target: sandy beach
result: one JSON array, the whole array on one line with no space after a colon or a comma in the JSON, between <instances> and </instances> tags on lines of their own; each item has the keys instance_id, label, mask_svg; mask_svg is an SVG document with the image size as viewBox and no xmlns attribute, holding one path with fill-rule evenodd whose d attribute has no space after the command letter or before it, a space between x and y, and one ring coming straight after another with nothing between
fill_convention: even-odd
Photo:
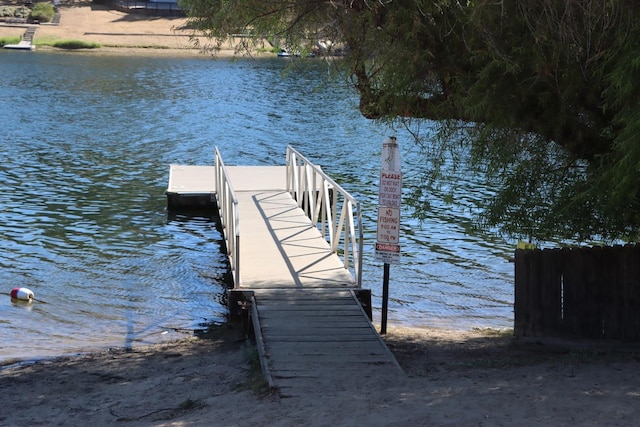
<instances>
[{"instance_id":1,"label":"sandy beach","mask_svg":"<svg viewBox=\"0 0 640 427\"><path fill-rule=\"evenodd\" d=\"M113 426L423 426L632 426L640 424L640 368L637 355L628 352L588 351L570 351L533 344L516 346L511 335L488 330L460 331L390 327L385 339L407 375L393 382L377 383L374 378L366 388L352 389L339 384L333 389L313 389L302 397L284 398L275 390L268 390L255 363L254 351L236 327L223 326L205 338L195 338L127 351L121 349L6 367L0 370L0 391L5 398L0 410L0 425L7 426Z\"/></svg>"},{"instance_id":2,"label":"sandy beach","mask_svg":"<svg viewBox=\"0 0 640 427\"><path fill-rule=\"evenodd\" d=\"M517 342L509 331L480 330L460 331L429 328L407 328L391 325L384 339L407 375L389 383L372 380L366 388L351 388L340 383L330 390L309 388L310 392L302 397L287 398L266 387L256 363L255 350L237 326L223 325L205 335L131 350L118 349L0 367L0 390L3 400L0 410L0 426L336 426L640 426L640 354L618 348L574 348ZM84 2L62 2L60 26L39 26L36 37L95 41L105 46L90 54L203 55L189 39L184 18L161 18L130 15ZM23 27L0 26L0 36L22 34ZM232 49L220 54L231 55Z\"/></svg>"}]
</instances>

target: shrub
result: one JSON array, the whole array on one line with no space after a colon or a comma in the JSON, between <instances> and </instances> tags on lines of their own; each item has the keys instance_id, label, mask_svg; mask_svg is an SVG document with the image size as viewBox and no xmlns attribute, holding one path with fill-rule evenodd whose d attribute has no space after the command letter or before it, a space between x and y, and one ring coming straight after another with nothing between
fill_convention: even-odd
<instances>
[{"instance_id":1,"label":"shrub","mask_svg":"<svg viewBox=\"0 0 640 427\"><path fill-rule=\"evenodd\" d=\"M102 45L94 42L89 42L78 40L59 40L61 41L56 41L51 44L54 47L64 49L87 49L98 48Z\"/></svg>"},{"instance_id":2,"label":"shrub","mask_svg":"<svg viewBox=\"0 0 640 427\"><path fill-rule=\"evenodd\" d=\"M24 6L15 7L13 6L0 6L0 17L6 17L13 18L11 17L20 18L27 18L31 12L31 10Z\"/></svg>"},{"instance_id":3,"label":"shrub","mask_svg":"<svg viewBox=\"0 0 640 427\"><path fill-rule=\"evenodd\" d=\"M20 7L15 8L14 13L14 17L21 18L28 18L31 12L31 11L28 7L22 6Z\"/></svg>"},{"instance_id":4,"label":"shrub","mask_svg":"<svg viewBox=\"0 0 640 427\"><path fill-rule=\"evenodd\" d=\"M50 3L46 3L40 2L34 4L30 17L32 20L36 20L40 22L50 22L53 20L55 13L53 5Z\"/></svg>"},{"instance_id":5,"label":"shrub","mask_svg":"<svg viewBox=\"0 0 640 427\"><path fill-rule=\"evenodd\" d=\"M0 37L0 47L2 47L8 44L16 44L20 42L21 38L18 36L12 36L10 37Z\"/></svg>"}]
</instances>

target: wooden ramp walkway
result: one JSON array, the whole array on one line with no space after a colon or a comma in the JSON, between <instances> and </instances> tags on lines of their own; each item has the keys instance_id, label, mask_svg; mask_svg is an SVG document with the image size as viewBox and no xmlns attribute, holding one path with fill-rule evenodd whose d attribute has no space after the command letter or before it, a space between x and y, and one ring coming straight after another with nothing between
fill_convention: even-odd
<instances>
[{"instance_id":1,"label":"wooden ramp walkway","mask_svg":"<svg viewBox=\"0 0 640 427\"><path fill-rule=\"evenodd\" d=\"M272 289L256 291L255 300L266 366L265 373L268 381L278 388L283 396L294 396L302 394L318 393L322 394L344 390L350 390L397 380L403 373L392 354L377 333L351 290L317 288L306 290Z\"/></svg>"},{"instance_id":2,"label":"wooden ramp walkway","mask_svg":"<svg viewBox=\"0 0 640 427\"><path fill-rule=\"evenodd\" d=\"M238 272L234 289L229 296L232 314L237 303L250 313L265 376L271 385L287 396L363 386L372 381L393 380L404 374L371 323L369 317L370 293L364 298L352 275L309 217L287 190L287 169L279 166L226 166L227 178L232 184L238 204L239 251L235 255ZM216 193L215 181L219 176L208 167L171 165L168 201L182 208L187 197L206 200Z\"/></svg>"}]
</instances>

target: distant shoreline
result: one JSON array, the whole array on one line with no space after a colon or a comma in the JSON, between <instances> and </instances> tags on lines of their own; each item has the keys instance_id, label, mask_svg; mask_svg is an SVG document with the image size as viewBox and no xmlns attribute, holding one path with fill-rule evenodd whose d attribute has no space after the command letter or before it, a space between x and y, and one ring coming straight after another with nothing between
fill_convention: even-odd
<instances>
[{"instance_id":1,"label":"distant shoreline","mask_svg":"<svg viewBox=\"0 0 640 427\"><path fill-rule=\"evenodd\" d=\"M218 50L213 51L210 47L214 42L207 38L196 35L188 27L187 17L163 16L154 16L125 12L86 1L60 1L60 24L47 24L35 25L37 29L34 38L35 51L88 53L92 54L127 55L178 57L213 57L217 58L246 57L259 58L276 56L271 52L253 52L249 55L237 50L237 40L232 39ZM42 41L50 41L75 40L98 44L102 47L90 49L60 49L42 45ZM21 37L27 28L34 27L34 24L18 24L0 23L0 37Z\"/></svg>"},{"instance_id":2,"label":"distant shoreline","mask_svg":"<svg viewBox=\"0 0 640 427\"><path fill-rule=\"evenodd\" d=\"M102 46L98 48L86 49L63 49L47 46L38 46L36 51L45 52L67 53L72 54L101 55L127 56L166 57L186 57L208 59L221 59L240 58L247 57L246 55L238 54L231 50L222 50L215 53L208 52L198 48L180 48L158 47L141 47L119 46ZM265 58L265 55L257 55L253 58Z\"/></svg>"}]
</instances>

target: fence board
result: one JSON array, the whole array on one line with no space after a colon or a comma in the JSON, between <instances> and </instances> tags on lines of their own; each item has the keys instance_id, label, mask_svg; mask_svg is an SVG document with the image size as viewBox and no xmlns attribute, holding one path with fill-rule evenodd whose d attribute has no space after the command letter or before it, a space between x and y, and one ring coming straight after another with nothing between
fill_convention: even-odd
<instances>
[{"instance_id":1,"label":"fence board","mask_svg":"<svg viewBox=\"0 0 640 427\"><path fill-rule=\"evenodd\" d=\"M610 272L609 282L607 288L605 289L603 313L603 338L609 340L620 340L624 339L626 333L625 322L626 311L624 307L625 303L625 284L623 279L624 273L625 252L623 246L615 246L610 248L606 248L608 255L606 258L607 267Z\"/></svg>"},{"instance_id":2,"label":"fence board","mask_svg":"<svg viewBox=\"0 0 640 427\"><path fill-rule=\"evenodd\" d=\"M629 341L640 341L640 247L636 245L623 246L532 250L516 250L515 263L515 316L514 327L516 336L527 337L549 337Z\"/></svg>"},{"instance_id":3,"label":"fence board","mask_svg":"<svg viewBox=\"0 0 640 427\"><path fill-rule=\"evenodd\" d=\"M625 328L622 338L626 341L640 341L640 265L640 246L636 246L628 249L624 252L624 260L622 264L621 280L622 284L623 302L623 313L622 317Z\"/></svg>"},{"instance_id":4,"label":"fence board","mask_svg":"<svg viewBox=\"0 0 640 427\"><path fill-rule=\"evenodd\" d=\"M529 301L527 297L529 282L528 278L529 264L532 251L528 251L517 249L515 255L515 269L514 276L515 280L514 301L514 332L516 336L531 336L530 331L525 329L531 324L529 309Z\"/></svg>"},{"instance_id":5,"label":"fence board","mask_svg":"<svg viewBox=\"0 0 640 427\"><path fill-rule=\"evenodd\" d=\"M557 250L541 251L540 255L542 259L539 276L541 280L541 285L542 304L540 307L541 328L542 332L545 336L556 335L562 330L562 270L563 264L561 250Z\"/></svg>"}]
</instances>

